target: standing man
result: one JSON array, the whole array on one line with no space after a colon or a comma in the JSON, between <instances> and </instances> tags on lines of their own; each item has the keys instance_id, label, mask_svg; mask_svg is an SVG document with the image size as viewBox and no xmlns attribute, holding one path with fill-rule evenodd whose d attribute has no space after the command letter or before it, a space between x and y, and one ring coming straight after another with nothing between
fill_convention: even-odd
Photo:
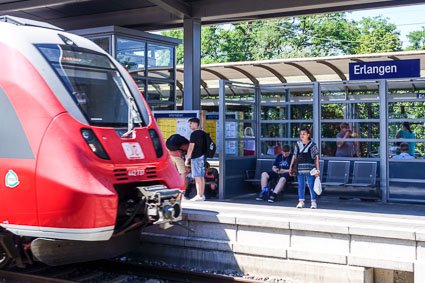
<instances>
[{"instance_id":1,"label":"standing man","mask_svg":"<svg viewBox=\"0 0 425 283\"><path fill-rule=\"evenodd\" d=\"M188 120L189 126L192 131L190 138L190 142L185 163L187 167L191 166L192 177L194 177L197 191L197 195L190 200L195 201L205 201L205 197L204 193L205 189L205 147L204 143L205 137L205 132L199 129L200 120L197 118L192 118Z\"/></svg>"}]
</instances>

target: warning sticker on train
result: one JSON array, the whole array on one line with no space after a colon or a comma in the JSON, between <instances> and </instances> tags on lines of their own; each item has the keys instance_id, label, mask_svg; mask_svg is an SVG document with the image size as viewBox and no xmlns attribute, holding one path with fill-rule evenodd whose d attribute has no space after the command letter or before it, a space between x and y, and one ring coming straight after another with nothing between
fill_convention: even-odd
<instances>
[{"instance_id":1,"label":"warning sticker on train","mask_svg":"<svg viewBox=\"0 0 425 283\"><path fill-rule=\"evenodd\" d=\"M5 177L5 183L6 187L14 188L18 186L19 185L19 181L18 176L13 170L9 170Z\"/></svg>"},{"instance_id":2,"label":"warning sticker on train","mask_svg":"<svg viewBox=\"0 0 425 283\"><path fill-rule=\"evenodd\" d=\"M139 143L135 142L129 142L127 143L122 143L122 146L126 155L126 156L129 160L140 159L144 159L144 155Z\"/></svg>"}]
</instances>

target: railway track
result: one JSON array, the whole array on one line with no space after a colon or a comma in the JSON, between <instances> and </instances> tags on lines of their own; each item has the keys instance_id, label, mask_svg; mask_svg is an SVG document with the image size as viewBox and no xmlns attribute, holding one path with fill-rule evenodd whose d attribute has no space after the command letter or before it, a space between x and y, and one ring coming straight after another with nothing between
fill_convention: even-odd
<instances>
[{"instance_id":1,"label":"railway track","mask_svg":"<svg viewBox=\"0 0 425 283\"><path fill-rule=\"evenodd\" d=\"M133 263L105 260L74 265L55 267L41 266L30 269L24 271L20 270L4 271L0 270L0 282L6 282L17 283L21 282L42 283L65 283L78 282L86 283L90 282L115 283L140 282L213 282L229 282L256 283L261 281L230 276L190 271L172 269L164 267L151 266Z\"/></svg>"}]
</instances>

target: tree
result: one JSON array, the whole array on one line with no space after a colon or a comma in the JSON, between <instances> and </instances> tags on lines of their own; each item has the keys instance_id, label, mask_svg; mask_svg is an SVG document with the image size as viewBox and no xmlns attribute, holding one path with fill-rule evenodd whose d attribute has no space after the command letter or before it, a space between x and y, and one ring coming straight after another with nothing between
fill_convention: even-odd
<instances>
[{"instance_id":1,"label":"tree","mask_svg":"<svg viewBox=\"0 0 425 283\"><path fill-rule=\"evenodd\" d=\"M258 60L301 57L309 57L381 52L401 50L401 42L395 25L388 22L388 19L380 17L364 18L358 22L348 19L345 12L330 14L288 18L275 19L264 21L251 21L218 26L202 27L201 50L202 64L211 63ZM183 39L183 30L175 30L162 33L166 35ZM177 51L177 63L183 63L183 48L181 44Z\"/></svg>"},{"instance_id":2,"label":"tree","mask_svg":"<svg viewBox=\"0 0 425 283\"><path fill-rule=\"evenodd\" d=\"M408 39L411 44L407 49L410 50L418 50L425 49L425 27L423 26L422 25L422 30L414 31L409 33L407 36Z\"/></svg>"},{"instance_id":3,"label":"tree","mask_svg":"<svg viewBox=\"0 0 425 283\"><path fill-rule=\"evenodd\" d=\"M383 18L381 16L370 18L371 17L364 18L359 22L359 26L360 34L357 40L358 44L354 49L354 53L357 54L372 53L385 52L398 51L402 49L402 45L401 41L399 37L400 35L396 28L394 24L389 23L387 18Z\"/></svg>"}]
</instances>

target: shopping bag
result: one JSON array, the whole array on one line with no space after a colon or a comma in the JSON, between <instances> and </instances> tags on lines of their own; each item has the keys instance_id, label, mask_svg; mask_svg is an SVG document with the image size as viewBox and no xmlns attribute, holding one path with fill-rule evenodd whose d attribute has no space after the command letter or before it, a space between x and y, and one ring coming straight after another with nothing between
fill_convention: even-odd
<instances>
[{"instance_id":1,"label":"shopping bag","mask_svg":"<svg viewBox=\"0 0 425 283\"><path fill-rule=\"evenodd\" d=\"M320 178L318 175L315 179L314 186L314 191L317 195L321 195L322 191L322 187L321 183Z\"/></svg>"}]
</instances>

